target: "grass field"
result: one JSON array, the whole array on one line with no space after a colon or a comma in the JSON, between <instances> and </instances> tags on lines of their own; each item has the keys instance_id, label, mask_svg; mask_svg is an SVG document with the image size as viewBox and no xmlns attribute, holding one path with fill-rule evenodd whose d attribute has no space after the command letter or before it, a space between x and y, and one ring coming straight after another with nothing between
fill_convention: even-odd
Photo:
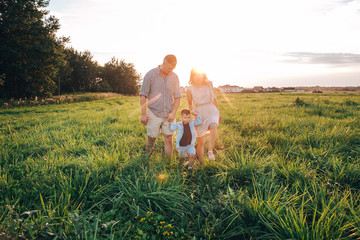
<instances>
[{"instance_id":1,"label":"grass field","mask_svg":"<svg viewBox=\"0 0 360 240\"><path fill-rule=\"evenodd\" d=\"M146 129L140 122L139 97L123 96L88 102L8 108L0 111L0 239L236 239L360 239L360 95L314 94L241 94L217 95L222 119L216 146L216 162L206 161L204 166L196 166L193 174L185 174L175 151L173 157L166 157L163 152L163 143L161 139L157 142L155 155L149 156L144 152ZM186 107L184 97L180 108Z\"/></svg>"}]
</instances>

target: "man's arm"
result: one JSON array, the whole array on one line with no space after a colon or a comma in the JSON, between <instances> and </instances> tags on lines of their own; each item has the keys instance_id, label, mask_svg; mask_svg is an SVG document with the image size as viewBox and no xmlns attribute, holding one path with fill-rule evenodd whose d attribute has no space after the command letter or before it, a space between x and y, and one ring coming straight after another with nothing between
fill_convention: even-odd
<instances>
[{"instance_id":1,"label":"man's arm","mask_svg":"<svg viewBox=\"0 0 360 240\"><path fill-rule=\"evenodd\" d=\"M147 100L145 96L143 95L141 95L140 98L141 115L141 123L144 123L142 124L147 125L148 121L148 119L146 113L146 102Z\"/></svg>"},{"instance_id":2,"label":"man's arm","mask_svg":"<svg viewBox=\"0 0 360 240\"><path fill-rule=\"evenodd\" d=\"M174 101L173 108L171 112L171 113L168 114L168 116L167 121L169 122L173 122L175 118L176 114L177 111L180 105L180 99L182 98L176 98Z\"/></svg>"}]
</instances>

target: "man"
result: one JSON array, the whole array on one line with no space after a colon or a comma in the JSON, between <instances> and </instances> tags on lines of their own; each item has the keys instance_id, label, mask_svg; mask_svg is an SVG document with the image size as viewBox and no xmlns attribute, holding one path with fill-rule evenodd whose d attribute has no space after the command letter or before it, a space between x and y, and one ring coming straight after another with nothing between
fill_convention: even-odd
<instances>
[{"instance_id":1,"label":"man","mask_svg":"<svg viewBox=\"0 0 360 240\"><path fill-rule=\"evenodd\" d=\"M170 129L170 123L174 121L180 102L181 96L179 80L177 75L173 71L178 61L174 55L166 55L162 64L151 70L145 75L142 86L140 95L141 117L141 122L147 126L147 136L148 134L146 150L150 154L154 149L156 138L162 133L164 137L164 150L166 155L171 155L173 151L173 144L172 135L173 133ZM146 111L146 105L148 108Z\"/></svg>"}]
</instances>

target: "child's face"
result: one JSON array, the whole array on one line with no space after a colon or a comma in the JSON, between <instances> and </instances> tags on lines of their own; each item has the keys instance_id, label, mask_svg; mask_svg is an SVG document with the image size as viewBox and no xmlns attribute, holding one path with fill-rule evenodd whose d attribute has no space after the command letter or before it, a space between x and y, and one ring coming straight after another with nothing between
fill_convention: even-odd
<instances>
[{"instance_id":1,"label":"child's face","mask_svg":"<svg viewBox=\"0 0 360 240\"><path fill-rule=\"evenodd\" d=\"M191 115L189 114L183 114L182 116L181 114L182 121L184 124L188 124L192 119L191 120Z\"/></svg>"}]
</instances>

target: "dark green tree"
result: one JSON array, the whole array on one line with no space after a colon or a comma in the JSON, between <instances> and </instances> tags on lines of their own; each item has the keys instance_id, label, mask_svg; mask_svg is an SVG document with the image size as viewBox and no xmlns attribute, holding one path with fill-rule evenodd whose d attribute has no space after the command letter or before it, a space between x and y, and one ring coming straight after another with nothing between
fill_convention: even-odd
<instances>
[{"instance_id":1,"label":"dark green tree","mask_svg":"<svg viewBox=\"0 0 360 240\"><path fill-rule=\"evenodd\" d=\"M0 6L0 74L2 81L0 88L1 97L17 97L44 96L53 94L56 90L56 78L59 67L65 64L63 51L64 45L68 39L64 38L57 38L55 34L60 27L59 20L52 16L48 16L49 11L45 10L49 3L48 1L40 0L2 0Z\"/></svg>"},{"instance_id":2,"label":"dark green tree","mask_svg":"<svg viewBox=\"0 0 360 240\"><path fill-rule=\"evenodd\" d=\"M62 69L61 73L60 84L62 92L75 92L94 91L98 91L98 87L100 80L101 82L100 76L101 68L96 61L91 60L93 57L89 51L80 52L72 48L65 49L66 57L68 64L67 68Z\"/></svg>"},{"instance_id":3,"label":"dark green tree","mask_svg":"<svg viewBox=\"0 0 360 240\"><path fill-rule=\"evenodd\" d=\"M104 80L107 81L112 88L115 92L123 94L136 95L139 91L140 75L135 69L133 63L127 63L123 60L119 60L114 57L109 62L104 65L103 69L103 73L102 75Z\"/></svg>"}]
</instances>

